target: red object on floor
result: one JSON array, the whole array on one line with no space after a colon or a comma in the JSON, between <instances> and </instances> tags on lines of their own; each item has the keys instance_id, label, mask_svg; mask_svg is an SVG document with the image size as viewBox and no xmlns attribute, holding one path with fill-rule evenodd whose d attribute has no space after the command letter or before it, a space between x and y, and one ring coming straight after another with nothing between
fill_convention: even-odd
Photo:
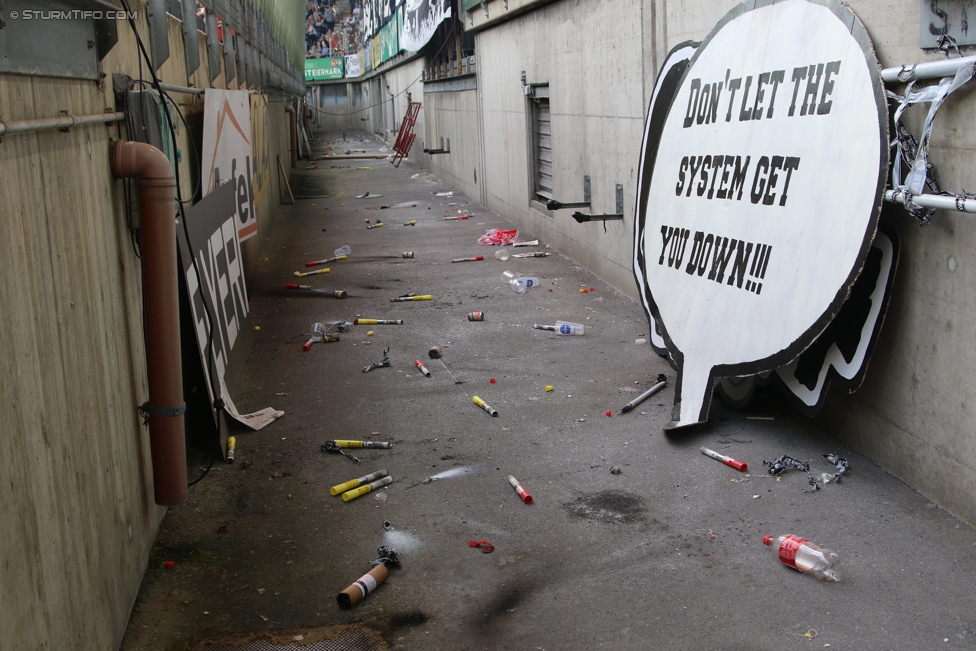
<instances>
[{"instance_id":1,"label":"red object on floor","mask_svg":"<svg viewBox=\"0 0 976 651\"><path fill-rule=\"evenodd\" d=\"M469 541L469 546L473 548L478 548L483 546L482 553L490 553L494 551L494 547L487 540L483 539L480 541Z\"/></svg>"},{"instance_id":2,"label":"red object on floor","mask_svg":"<svg viewBox=\"0 0 976 651\"><path fill-rule=\"evenodd\" d=\"M164 565L166 569L173 569L175 566L175 562L171 560L170 561L166 561Z\"/></svg>"}]
</instances>

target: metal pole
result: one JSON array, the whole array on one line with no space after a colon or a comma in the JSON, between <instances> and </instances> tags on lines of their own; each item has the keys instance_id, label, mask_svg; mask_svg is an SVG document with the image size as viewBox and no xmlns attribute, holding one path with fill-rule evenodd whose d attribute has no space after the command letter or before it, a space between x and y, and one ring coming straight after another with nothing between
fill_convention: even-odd
<instances>
[{"instance_id":1,"label":"metal pole","mask_svg":"<svg viewBox=\"0 0 976 651\"><path fill-rule=\"evenodd\" d=\"M901 66L882 69L882 80L886 83L896 83L901 82L905 83L919 79L940 78L954 75L962 65L976 65L976 56L967 57L914 64L910 66Z\"/></svg>"},{"instance_id":2,"label":"metal pole","mask_svg":"<svg viewBox=\"0 0 976 651\"><path fill-rule=\"evenodd\" d=\"M961 197L925 194L911 196L911 201L922 208L941 209L969 213L976 213L976 200L970 199L965 199ZM902 191L892 190L885 191L885 200L896 203L905 204L905 195Z\"/></svg>"},{"instance_id":3,"label":"metal pole","mask_svg":"<svg viewBox=\"0 0 976 651\"><path fill-rule=\"evenodd\" d=\"M65 115L61 117L25 120L9 122L0 122L0 136L8 134L54 129L66 129L76 126L103 123L109 123L123 120L125 116L121 111L101 114L80 116Z\"/></svg>"},{"instance_id":4,"label":"metal pole","mask_svg":"<svg viewBox=\"0 0 976 651\"><path fill-rule=\"evenodd\" d=\"M196 95L200 95L204 94L206 89L200 88L196 88L160 83L159 88L165 91Z\"/></svg>"}]
</instances>

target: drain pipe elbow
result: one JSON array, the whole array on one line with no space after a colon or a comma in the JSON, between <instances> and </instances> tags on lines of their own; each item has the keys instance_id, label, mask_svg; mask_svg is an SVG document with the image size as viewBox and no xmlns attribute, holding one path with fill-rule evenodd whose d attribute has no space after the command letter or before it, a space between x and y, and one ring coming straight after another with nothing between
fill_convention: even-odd
<instances>
[{"instance_id":1,"label":"drain pipe elbow","mask_svg":"<svg viewBox=\"0 0 976 651\"><path fill-rule=\"evenodd\" d=\"M172 166L162 151L148 144L121 140L115 144L111 158L111 171L116 178L138 178L142 240L142 272L149 403L145 407L148 412L155 502L161 506L181 505L188 497L180 332L179 326L178 273L174 208L176 197L176 183Z\"/></svg>"},{"instance_id":2,"label":"drain pipe elbow","mask_svg":"<svg viewBox=\"0 0 976 651\"><path fill-rule=\"evenodd\" d=\"M294 108L290 106L285 106L285 110L289 115L290 119L291 149L291 168L297 168L298 152L297 129L297 116Z\"/></svg>"}]
</instances>

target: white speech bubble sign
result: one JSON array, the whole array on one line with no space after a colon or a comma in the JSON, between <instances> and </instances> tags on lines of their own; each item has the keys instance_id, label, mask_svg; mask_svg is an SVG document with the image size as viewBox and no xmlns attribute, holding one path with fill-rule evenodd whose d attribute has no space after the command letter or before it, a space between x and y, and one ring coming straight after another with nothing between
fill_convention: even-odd
<instances>
[{"instance_id":1,"label":"white speech bubble sign","mask_svg":"<svg viewBox=\"0 0 976 651\"><path fill-rule=\"evenodd\" d=\"M715 378L760 373L790 362L816 338L838 311L862 267L877 227L888 161L887 108L877 60L868 33L849 7L835 0L767 0L740 4L720 21L693 55L669 110L656 147L642 156L635 238L635 273L679 373L675 390L675 407L667 430L706 421Z\"/></svg>"}]
</instances>

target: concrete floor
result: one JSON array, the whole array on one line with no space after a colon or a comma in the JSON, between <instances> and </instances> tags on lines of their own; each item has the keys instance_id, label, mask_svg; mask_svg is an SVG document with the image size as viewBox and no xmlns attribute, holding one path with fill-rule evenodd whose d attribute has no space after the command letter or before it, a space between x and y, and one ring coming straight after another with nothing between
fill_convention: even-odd
<instances>
[{"instance_id":1,"label":"concrete floor","mask_svg":"<svg viewBox=\"0 0 976 651\"><path fill-rule=\"evenodd\" d=\"M512 228L507 221L460 197L433 196L449 189L408 160L395 170L387 161L329 161L295 175L298 193L337 195L330 199L301 200L278 216L250 290L252 324L260 326L235 401L242 412L274 405L288 415L260 432L238 433L237 463L216 467L162 523L122 649L187 649L216 636L281 632L286 640L304 630L347 624L372 628L390 649L976 649L976 533L867 459L843 446L769 393L748 412L732 412L717 401L707 426L663 434L673 396L670 386L625 416L618 410L663 373L673 382L674 371L647 346L633 343L648 327L640 307L565 257L451 264L451 258L494 253L476 240L489 227ZM842 582L828 584L786 568L760 540L765 533L796 533L837 551L844 560ZM364 573L383 544L395 544L403 562L386 583L348 612L338 609L334 595ZM839 452L851 462L848 478L809 494L806 473L792 471L778 480L765 474L762 462L786 453L826 472L825 452ZM332 272L300 282L349 292L348 300L283 290L306 260L327 257L342 243L353 247L350 259L330 265ZM338 343L318 344L305 354L300 347L311 323L357 318L403 318L402 326L353 326ZM387 488L348 503L328 493L332 485L385 467L396 481ZM393 449L354 451L363 464L318 450L321 442L337 438L392 440ZM543 284L520 297L500 281L504 269L540 277ZM531 328L560 319L586 324L584 337L564 337ZM749 463L750 473L739 473L698 453L703 444ZM525 506L505 480L516 475L536 501ZM389 298L409 292L434 294L432 302L390 303ZM408 489L425 477L457 467L468 473ZM389 345L393 366L363 374ZM495 419L471 403L477 394L500 412ZM443 221L459 207L475 212L468 221ZM416 209L368 210L415 199ZM467 545L483 538L495 545L490 555ZM426 358L434 343L444 348L443 363ZM434 377L424 378L412 363L422 358ZM365 219L386 221L385 227L367 231ZM484 323L465 319L472 310L485 312ZM356 200L366 190L383 198Z\"/></svg>"}]
</instances>

